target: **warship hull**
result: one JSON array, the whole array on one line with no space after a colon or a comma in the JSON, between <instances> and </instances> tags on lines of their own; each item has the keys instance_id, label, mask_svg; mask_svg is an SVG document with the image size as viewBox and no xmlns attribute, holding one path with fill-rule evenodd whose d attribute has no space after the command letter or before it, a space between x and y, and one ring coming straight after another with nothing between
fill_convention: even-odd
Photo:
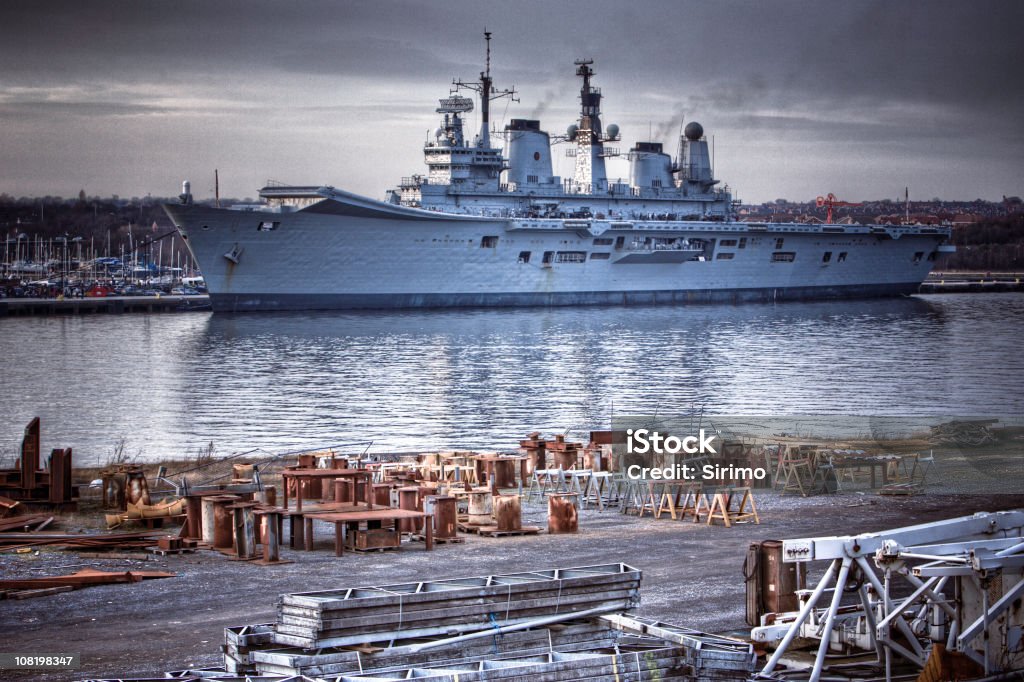
<instances>
[{"instance_id":1,"label":"warship hull","mask_svg":"<svg viewBox=\"0 0 1024 682\"><path fill-rule=\"evenodd\" d=\"M949 232L922 226L850 226L687 221L535 220L458 215L396 206L332 190L302 209L285 212L218 209L194 204L168 204L165 210L182 234L204 275L214 311L236 311L661 304L774 301L887 296L914 294L929 270ZM676 248L658 248L677 239Z\"/></svg>"}]
</instances>

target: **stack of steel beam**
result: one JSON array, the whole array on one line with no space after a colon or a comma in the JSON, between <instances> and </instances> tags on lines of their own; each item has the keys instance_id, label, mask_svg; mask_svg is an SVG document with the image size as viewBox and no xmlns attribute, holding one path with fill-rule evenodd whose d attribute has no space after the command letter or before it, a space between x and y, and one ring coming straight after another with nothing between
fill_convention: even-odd
<instances>
[{"instance_id":1,"label":"stack of steel beam","mask_svg":"<svg viewBox=\"0 0 1024 682\"><path fill-rule=\"evenodd\" d=\"M426 637L508 626L555 614L585 613L591 615L628 611L639 604L640 571L621 563L606 565L445 580L282 595L273 640L278 644L310 648L352 645L395 638Z\"/></svg>"}]
</instances>

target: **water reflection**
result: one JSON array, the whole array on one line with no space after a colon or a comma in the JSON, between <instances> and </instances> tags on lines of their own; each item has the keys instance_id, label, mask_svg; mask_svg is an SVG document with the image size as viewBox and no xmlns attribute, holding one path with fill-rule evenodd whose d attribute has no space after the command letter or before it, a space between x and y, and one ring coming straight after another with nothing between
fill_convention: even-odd
<instances>
[{"instance_id":1,"label":"water reflection","mask_svg":"<svg viewBox=\"0 0 1024 682\"><path fill-rule=\"evenodd\" d=\"M1024 405L1014 334L1024 328L1024 296L996 294L847 302L768 305L342 313L134 315L120 317L11 319L3 322L5 389L0 404L8 418L2 433L4 455L17 449L22 426L35 414L43 416L44 448L70 445L85 457L103 459L120 435L145 457L184 455L212 440L221 452L259 447L278 450L328 443L374 440L376 449L508 447L528 431L607 426L614 414L672 410L695 403L722 414L964 414L1019 413Z\"/></svg>"}]
</instances>

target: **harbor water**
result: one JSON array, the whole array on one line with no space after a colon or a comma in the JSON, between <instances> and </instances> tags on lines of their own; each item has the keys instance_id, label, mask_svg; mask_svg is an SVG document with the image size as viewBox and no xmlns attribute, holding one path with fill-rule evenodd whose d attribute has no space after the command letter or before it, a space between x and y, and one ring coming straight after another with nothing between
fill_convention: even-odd
<instances>
[{"instance_id":1,"label":"harbor water","mask_svg":"<svg viewBox=\"0 0 1024 682\"><path fill-rule=\"evenodd\" d=\"M755 415L814 414L847 415L1020 415L1024 410L1024 353L1019 352L1024 323L1024 293L932 295L888 300L753 305L264 314L178 313L8 318L1 321L0 460L12 467L25 425L35 415L42 419L43 449L72 446L77 464L106 463L120 441L127 455L143 460L190 457L211 443L220 455L257 449L272 453L350 443L346 450L380 452L437 449L511 449L528 433L606 428L617 414L675 412L697 406L710 412Z\"/></svg>"}]
</instances>

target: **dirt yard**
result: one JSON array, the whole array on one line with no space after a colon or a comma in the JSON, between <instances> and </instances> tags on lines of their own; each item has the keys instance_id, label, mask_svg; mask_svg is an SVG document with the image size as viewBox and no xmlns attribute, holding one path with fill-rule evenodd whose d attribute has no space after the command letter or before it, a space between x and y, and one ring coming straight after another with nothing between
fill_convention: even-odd
<instances>
[{"instance_id":1,"label":"dirt yard","mask_svg":"<svg viewBox=\"0 0 1024 682\"><path fill-rule=\"evenodd\" d=\"M282 551L289 563L271 567L231 560L213 550L141 561L84 558L74 551L45 549L28 554L0 553L0 577L33 577L68 573L87 567L109 570L172 570L178 577L134 584L99 586L36 599L0 602L0 633L6 653L81 653L82 667L72 675L3 671L0 679L47 680L159 676L165 671L220 665L223 627L274 621L276 596L281 593L528 570L622 562L643 570L641 614L712 632L744 632L744 586L741 569L748 543L764 540L861 533L970 514L1024 507L1024 495L973 495L929 494L905 498L852 493L802 498L763 493L756 497L762 523L726 527L621 515L617 510L581 512L579 535L490 538L468 535L465 543L440 545L428 554L420 543L404 544L398 552L334 555L329 527L317 525L315 552ZM535 503L524 507L524 525L545 526L545 510ZM82 513L62 526L66 530L85 520Z\"/></svg>"}]
</instances>

